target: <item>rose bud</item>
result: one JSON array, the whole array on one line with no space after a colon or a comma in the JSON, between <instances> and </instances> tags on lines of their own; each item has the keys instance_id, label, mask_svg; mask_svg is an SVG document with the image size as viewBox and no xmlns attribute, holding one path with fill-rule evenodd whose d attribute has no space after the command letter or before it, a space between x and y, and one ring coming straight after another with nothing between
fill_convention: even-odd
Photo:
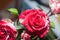
<instances>
[{"instance_id":1,"label":"rose bud","mask_svg":"<svg viewBox=\"0 0 60 40\"><path fill-rule=\"evenodd\" d=\"M9 20L11 21L9 23L9 21L8 22L6 18L5 20L0 20L0 40L16 40L17 34L17 32L15 26L14 26L12 22L11 24L12 21L10 19L7 19Z\"/></svg>"},{"instance_id":2,"label":"rose bud","mask_svg":"<svg viewBox=\"0 0 60 40\"><path fill-rule=\"evenodd\" d=\"M41 38L42 38L48 33L50 24L48 16L41 10L37 9L28 9L30 10L26 10L22 12L19 16L19 22L24 25L24 26L26 29L27 33L29 33L31 35L36 36L37 35Z\"/></svg>"},{"instance_id":3,"label":"rose bud","mask_svg":"<svg viewBox=\"0 0 60 40\"><path fill-rule=\"evenodd\" d=\"M31 40L30 37L30 35L28 33L24 32L21 34L21 40Z\"/></svg>"}]
</instances>

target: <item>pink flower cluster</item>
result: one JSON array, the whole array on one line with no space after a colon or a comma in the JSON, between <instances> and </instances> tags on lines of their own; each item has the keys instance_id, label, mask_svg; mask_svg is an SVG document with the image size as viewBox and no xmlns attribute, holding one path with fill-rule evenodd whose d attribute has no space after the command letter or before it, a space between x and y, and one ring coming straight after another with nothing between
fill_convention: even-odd
<instances>
[{"instance_id":1,"label":"pink flower cluster","mask_svg":"<svg viewBox=\"0 0 60 40\"><path fill-rule=\"evenodd\" d=\"M48 16L42 11L44 10L36 9L28 9L30 10L26 10L22 12L19 16L19 21L26 29L26 31L21 34L21 40L32 40L30 39L31 35L34 36L40 36L38 37L42 38L47 34L49 30L50 22ZM17 32L15 26L14 26L12 21L10 20L0 20L0 40L16 40L17 34Z\"/></svg>"}]
</instances>

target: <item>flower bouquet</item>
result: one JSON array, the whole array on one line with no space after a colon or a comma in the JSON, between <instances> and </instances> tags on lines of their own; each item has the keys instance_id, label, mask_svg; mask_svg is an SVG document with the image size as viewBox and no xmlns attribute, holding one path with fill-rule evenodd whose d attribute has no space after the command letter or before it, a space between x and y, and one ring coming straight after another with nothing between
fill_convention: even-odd
<instances>
[{"instance_id":1,"label":"flower bouquet","mask_svg":"<svg viewBox=\"0 0 60 40\"><path fill-rule=\"evenodd\" d=\"M53 29L55 29L55 25L53 21L50 21L50 17L52 15L56 15L55 16L57 15L58 18L60 16L58 14L60 13L59 9L60 11L59 7L60 9L59 4L60 6L59 1L57 2L53 0L50 0L50 5L49 3L51 10L51 14L50 16L44 12L42 9L30 9L24 10L20 12L19 13L21 14L18 14L18 10L15 8L9 8L5 11L3 11L5 12L1 11L2 14L0 15L4 15L0 17L3 17L1 18L0 19L0 40L58 40L57 36L55 34L52 30ZM8 15L3 14L4 13L6 12Z\"/></svg>"}]
</instances>

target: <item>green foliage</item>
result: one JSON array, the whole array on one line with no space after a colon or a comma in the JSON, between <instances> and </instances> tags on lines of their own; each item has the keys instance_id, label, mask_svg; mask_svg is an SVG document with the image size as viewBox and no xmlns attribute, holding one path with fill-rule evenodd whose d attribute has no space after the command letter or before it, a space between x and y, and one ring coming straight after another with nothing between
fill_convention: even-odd
<instances>
[{"instance_id":1,"label":"green foliage","mask_svg":"<svg viewBox=\"0 0 60 40\"><path fill-rule=\"evenodd\" d=\"M50 22L50 26L51 28L55 28L55 26L54 22Z\"/></svg>"},{"instance_id":2,"label":"green foliage","mask_svg":"<svg viewBox=\"0 0 60 40\"><path fill-rule=\"evenodd\" d=\"M15 26L18 33L18 35L16 39L17 40L21 40L21 33L25 30L24 26L21 25L17 19L14 23Z\"/></svg>"},{"instance_id":3,"label":"green foliage","mask_svg":"<svg viewBox=\"0 0 60 40\"><path fill-rule=\"evenodd\" d=\"M9 8L8 11L12 13L11 14L19 15L18 14L18 10L15 8Z\"/></svg>"},{"instance_id":4,"label":"green foliage","mask_svg":"<svg viewBox=\"0 0 60 40\"><path fill-rule=\"evenodd\" d=\"M25 29L24 26L19 23L19 20L16 20L14 23L15 26L17 30L21 29Z\"/></svg>"}]
</instances>

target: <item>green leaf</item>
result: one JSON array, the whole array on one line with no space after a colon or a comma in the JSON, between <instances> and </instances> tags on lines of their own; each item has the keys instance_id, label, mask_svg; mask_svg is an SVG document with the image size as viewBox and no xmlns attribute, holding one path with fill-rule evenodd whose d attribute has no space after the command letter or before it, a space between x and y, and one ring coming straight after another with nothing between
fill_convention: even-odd
<instances>
[{"instance_id":1,"label":"green leaf","mask_svg":"<svg viewBox=\"0 0 60 40\"><path fill-rule=\"evenodd\" d=\"M11 14L19 15L18 14L18 10L15 8L9 8L8 11L12 13Z\"/></svg>"},{"instance_id":2,"label":"green leaf","mask_svg":"<svg viewBox=\"0 0 60 40\"><path fill-rule=\"evenodd\" d=\"M50 26L51 28L55 28L55 26L54 22L50 22Z\"/></svg>"}]
</instances>

